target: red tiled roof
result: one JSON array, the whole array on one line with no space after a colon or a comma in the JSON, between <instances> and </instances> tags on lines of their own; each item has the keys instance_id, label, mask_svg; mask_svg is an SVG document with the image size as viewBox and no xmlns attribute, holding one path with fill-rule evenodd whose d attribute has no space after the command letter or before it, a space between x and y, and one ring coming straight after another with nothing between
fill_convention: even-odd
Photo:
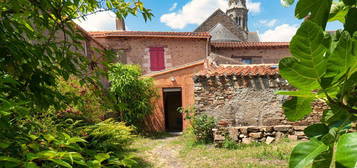
<instances>
[{"instance_id":1,"label":"red tiled roof","mask_svg":"<svg viewBox=\"0 0 357 168\"><path fill-rule=\"evenodd\" d=\"M289 47L289 42L211 42L211 46L215 48L282 48Z\"/></svg>"},{"instance_id":2,"label":"red tiled roof","mask_svg":"<svg viewBox=\"0 0 357 168\"><path fill-rule=\"evenodd\" d=\"M239 65L237 66L219 67L211 69L206 69L196 74L196 76L204 76L208 77L213 76L226 76L230 75L243 76L261 76L270 75L270 76L279 74L279 70L277 66L278 65Z\"/></svg>"},{"instance_id":3,"label":"red tiled roof","mask_svg":"<svg viewBox=\"0 0 357 168\"><path fill-rule=\"evenodd\" d=\"M211 37L208 32L158 32L140 31L102 31L98 32L89 32L90 35L94 37L154 37L180 38L204 38L206 39Z\"/></svg>"}]
</instances>

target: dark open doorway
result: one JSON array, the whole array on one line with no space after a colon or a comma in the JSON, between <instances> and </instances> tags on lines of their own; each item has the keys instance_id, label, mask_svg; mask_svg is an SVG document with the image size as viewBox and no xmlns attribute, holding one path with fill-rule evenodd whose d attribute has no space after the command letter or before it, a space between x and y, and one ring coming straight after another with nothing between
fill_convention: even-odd
<instances>
[{"instance_id":1,"label":"dark open doorway","mask_svg":"<svg viewBox=\"0 0 357 168\"><path fill-rule=\"evenodd\" d=\"M165 88L164 87L163 92L165 119L165 125L166 131L173 132L181 132L183 128L182 117L182 113L178 112L178 108L182 106L182 93L181 88Z\"/></svg>"}]
</instances>

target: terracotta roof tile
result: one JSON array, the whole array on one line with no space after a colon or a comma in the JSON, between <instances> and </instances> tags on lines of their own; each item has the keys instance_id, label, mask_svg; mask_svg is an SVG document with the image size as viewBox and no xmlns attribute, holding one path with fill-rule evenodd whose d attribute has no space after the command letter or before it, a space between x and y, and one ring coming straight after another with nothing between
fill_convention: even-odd
<instances>
[{"instance_id":1,"label":"terracotta roof tile","mask_svg":"<svg viewBox=\"0 0 357 168\"><path fill-rule=\"evenodd\" d=\"M158 32L140 31L101 31L97 32L89 32L90 35L94 37L154 37L180 38L204 38L206 39L211 37L208 32Z\"/></svg>"},{"instance_id":2,"label":"terracotta roof tile","mask_svg":"<svg viewBox=\"0 0 357 168\"><path fill-rule=\"evenodd\" d=\"M282 48L289 47L289 42L211 42L211 46L215 48L274 48L274 47L278 48Z\"/></svg>"},{"instance_id":3,"label":"terracotta roof tile","mask_svg":"<svg viewBox=\"0 0 357 168\"><path fill-rule=\"evenodd\" d=\"M204 76L208 77L213 76L227 76L231 75L242 76L261 76L270 75L270 76L279 74L279 70L277 66L278 65L237 65L239 66L219 67L210 69L206 69L196 74L196 76Z\"/></svg>"}]
</instances>

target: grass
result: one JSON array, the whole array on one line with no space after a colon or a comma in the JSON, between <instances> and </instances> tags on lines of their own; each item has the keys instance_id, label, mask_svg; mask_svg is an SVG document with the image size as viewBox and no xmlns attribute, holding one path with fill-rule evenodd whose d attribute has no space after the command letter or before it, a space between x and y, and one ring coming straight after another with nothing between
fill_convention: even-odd
<instances>
[{"instance_id":1,"label":"grass","mask_svg":"<svg viewBox=\"0 0 357 168\"><path fill-rule=\"evenodd\" d=\"M179 162L183 164L183 167L194 168L200 167L211 168L250 168L248 167L257 168L266 168L287 167L287 164L291 150L299 142L293 141L283 140L278 143L267 145L263 143L253 143L248 145L242 144L229 144L229 148L217 148L212 144L200 144L196 143L192 134L185 134L181 136L168 138L171 140L166 140L164 139L171 136L169 134L151 137L138 137L137 139L131 147L134 149L134 153L142 159L146 163L141 167L164 167L168 167L165 162L160 162L160 157L164 157L167 155L160 156L160 150L166 151L169 150L174 150L174 158Z\"/></svg>"}]
</instances>

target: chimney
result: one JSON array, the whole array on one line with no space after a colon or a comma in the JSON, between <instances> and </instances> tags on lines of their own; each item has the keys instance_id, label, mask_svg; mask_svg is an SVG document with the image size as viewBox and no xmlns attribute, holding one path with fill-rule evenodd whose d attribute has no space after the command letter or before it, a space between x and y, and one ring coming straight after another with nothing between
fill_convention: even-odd
<instances>
[{"instance_id":1,"label":"chimney","mask_svg":"<svg viewBox=\"0 0 357 168\"><path fill-rule=\"evenodd\" d=\"M125 30L125 22L123 18L116 18L116 30L126 31Z\"/></svg>"}]
</instances>

